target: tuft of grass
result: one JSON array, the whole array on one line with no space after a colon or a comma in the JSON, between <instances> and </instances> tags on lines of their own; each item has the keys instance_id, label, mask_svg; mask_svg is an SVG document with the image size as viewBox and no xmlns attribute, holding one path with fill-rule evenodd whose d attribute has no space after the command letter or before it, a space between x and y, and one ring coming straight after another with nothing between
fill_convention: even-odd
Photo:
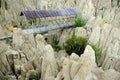
<instances>
[{"instance_id":1,"label":"tuft of grass","mask_svg":"<svg viewBox=\"0 0 120 80\"><path fill-rule=\"evenodd\" d=\"M94 45L92 45L93 50L95 51L95 56L97 61L101 56L101 50L97 47Z\"/></svg>"},{"instance_id":2,"label":"tuft of grass","mask_svg":"<svg viewBox=\"0 0 120 80\"><path fill-rule=\"evenodd\" d=\"M66 41L65 49L68 54L70 55L72 55L70 54L74 52L80 56L84 51L87 44L87 39L82 37L76 37L74 34L71 38Z\"/></svg>"},{"instance_id":3,"label":"tuft of grass","mask_svg":"<svg viewBox=\"0 0 120 80\"><path fill-rule=\"evenodd\" d=\"M75 21L75 26L77 27L81 27L85 25L86 24L86 20L82 18L77 18Z\"/></svg>"}]
</instances>

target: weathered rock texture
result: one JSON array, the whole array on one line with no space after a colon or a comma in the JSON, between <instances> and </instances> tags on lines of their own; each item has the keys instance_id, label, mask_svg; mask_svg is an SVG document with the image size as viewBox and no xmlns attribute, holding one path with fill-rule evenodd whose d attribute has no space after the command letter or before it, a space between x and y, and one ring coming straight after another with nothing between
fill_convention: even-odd
<instances>
[{"instance_id":1,"label":"weathered rock texture","mask_svg":"<svg viewBox=\"0 0 120 80\"><path fill-rule=\"evenodd\" d=\"M80 12L80 13L83 17L88 19L95 16L100 16L106 19L104 20L110 22L114 23L115 26L119 25L119 21L116 20L120 18L119 15L119 11L118 6L119 8L119 3L120 1L118 0L108 0L110 1L106 0L71 0L73 1L69 0L24 0L18 1L14 0L10 1L12 0L0 0L0 14L1 18L0 19L2 26L5 26L3 27L10 25L19 25L17 26L21 25L21 26L25 25L30 26L26 24L30 24L29 23L27 20L20 16L20 12L24 10L34 10L38 9L36 10L50 9L54 9L71 8L77 8ZM56 18L52 18L55 20L56 20ZM115 22L114 20L115 19Z\"/></svg>"},{"instance_id":2,"label":"weathered rock texture","mask_svg":"<svg viewBox=\"0 0 120 80\"><path fill-rule=\"evenodd\" d=\"M2 78L4 76L8 78L10 80L28 80L33 79L33 77L37 79L35 80L64 80L62 79L67 80L108 80L106 79L113 80L119 80L120 78L120 73L112 69L105 71L104 71L100 68L97 67L95 59L95 53L91 46L89 45L87 45L84 52L80 57L74 53L73 52L71 56L59 56L59 58L58 58L54 56L59 53L57 53L55 53L51 45L47 44L44 40L44 38L43 36L39 34L34 37L32 34L24 33L23 33L21 29L14 29L13 34L13 38L12 47L11 47L7 45L3 42L1 42L2 46L0 46L0 56L1 54L0 62L1 66L0 73L0 78ZM63 51L59 52L60 55L62 53L66 53ZM112 75L116 75L114 77L110 76ZM19 44L18 42L15 42L19 40Z\"/></svg>"},{"instance_id":3,"label":"weathered rock texture","mask_svg":"<svg viewBox=\"0 0 120 80\"><path fill-rule=\"evenodd\" d=\"M112 27L113 25L108 23L104 23L103 25L98 24L96 25L100 27L96 27L94 28L92 33L89 39L89 43L92 44L97 45L102 51L101 60L99 62L99 66L100 64L103 68L104 69L108 69L112 68L113 70L113 68L118 71L120 71L120 67L119 69L120 63L119 64L120 57L119 59L120 53L119 55L120 51L119 53L120 47L120 43L119 45L120 41L120 37L118 35L120 31L120 28L118 27ZM103 20L102 18L101 21Z\"/></svg>"},{"instance_id":4,"label":"weathered rock texture","mask_svg":"<svg viewBox=\"0 0 120 80\"><path fill-rule=\"evenodd\" d=\"M63 51L60 52L65 56L59 55L60 57L58 58L50 45L46 43L43 36L39 34L36 36L32 35L34 34L23 33L21 29L14 29L13 34L13 39L11 45L11 46L6 44L2 41L0 41L0 79L2 78L1 77L5 76L9 78L9 80L14 80L18 79L23 80L28 80L35 76L39 80L93 80L120 80L120 35L119 37L120 31L120 0L0 0L0 20L2 27L0 27L0 37L4 36L6 31L2 31L3 27L7 27L9 25L17 25L21 27L25 25L29 26L29 22L25 19L24 18L19 16L22 10L49 9L74 8L72 7L75 7L82 13L79 15L88 20L86 25L82 28L66 29L62 31L60 31L60 36L58 33L59 42L58 44L62 47L67 39L70 38L74 32L76 36L89 38L88 39L88 43L94 45L98 46L102 51L101 55L101 59L98 61L98 65L102 67L103 68L98 68L96 65L95 61L95 57L93 49L88 45L85 50L83 54L80 57L74 53L70 56L64 55L67 54ZM53 18L54 21L57 18Z\"/></svg>"}]
</instances>

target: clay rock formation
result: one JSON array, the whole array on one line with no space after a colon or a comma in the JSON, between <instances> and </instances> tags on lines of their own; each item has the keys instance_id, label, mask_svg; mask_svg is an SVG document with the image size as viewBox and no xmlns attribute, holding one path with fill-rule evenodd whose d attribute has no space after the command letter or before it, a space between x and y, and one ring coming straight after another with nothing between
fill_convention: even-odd
<instances>
[{"instance_id":1,"label":"clay rock formation","mask_svg":"<svg viewBox=\"0 0 120 80\"><path fill-rule=\"evenodd\" d=\"M0 69L1 67L0 72L0 77L1 77L5 74L10 74L11 72L11 70L8 60L7 60L5 52L10 48L9 46L2 42L0 42L1 46L0 44Z\"/></svg>"},{"instance_id":2,"label":"clay rock formation","mask_svg":"<svg viewBox=\"0 0 120 80\"><path fill-rule=\"evenodd\" d=\"M68 55L64 56L65 55L60 55L58 59L57 56L58 53L55 53L51 45L46 43L43 36L39 34L35 36L34 36L31 34L25 33L20 29L13 29L17 31L13 31L13 41L11 47L7 45L3 42L1 42L2 46L0 46L1 52L0 51L1 56L0 61L1 66L0 67L3 69L0 69L0 78L4 77L3 76L8 78L8 80L20 80L18 79L25 80L23 79L28 80L32 79L39 80L64 80L106 80L106 79L113 80L119 80L120 78L120 73L112 69L104 71L100 68L97 67L95 57L95 53L91 46L89 45L86 46L84 53L80 56L76 55L78 54L72 53L69 57ZM20 40L23 44L22 45L17 43L16 40L22 39ZM64 51L58 52L60 53L64 53L67 54ZM112 75L114 74L115 76L111 78L109 77ZM19 35L22 34L24 35ZM30 43L32 44L29 44Z\"/></svg>"},{"instance_id":3,"label":"clay rock formation","mask_svg":"<svg viewBox=\"0 0 120 80\"><path fill-rule=\"evenodd\" d=\"M21 11L24 10L46 9L52 9L71 8L75 7L76 8L81 12L80 16L81 16L86 19L87 19L87 21L86 25L82 28L76 28L64 29L59 35L59 41L58 45L62 47L65 43L66 40L68 39L75 33L76 36L80 37L84 37L88 38L88 44L93 44L100 48L102 51L100 60L98 61L98 65L102 67L97 67L97 65L95 61L95 53L93 49L92 49L90 45L87 45L85 50L83 54L79 56L74 53L71 54L73 55L67 56L65 51L61 51L57 53L62 54L60 53L64 54L62 55L57 56L57 54L53 49L51 45L46 43L43 36L40 34L35 35L27 33L25 33L20 29L14 29L13 33L13 37L11 45L6 44L4 41L0 41L0 80L4 77L6 77L10 80L28 80L32 79L41 80L120 80L120 35L119 37L120 31L120 27L119 29L120 21L119 23L120 17L120 8L119 10L120 5L120 1L118 0L45 0L18 0L0 0L0 16L2 16L0 19L1 23L0 32L0 37L2 37L6 34L3 27L5 27L9 25L16 25L16 24L21 27L25 24L29 27L29 22L25 19L19 16ZM54 20L56 19L55 17Z\"/></svg>"},{"instance_id":4,"label":"clay rock formation","mask_svg":"<svg viewBox=\"0 0 120 80\"><path fill-rule=\"evenodd\" d=\"M53 47L52 49L51 45L46 45L44 50L44 54L43 58L44 56L42 64L42 70L41 79L44 80L54 80L55 79L55 75L56 77L58 72L58 67L54 54Z\"/></svg>"},{"instance_id":5,"label":"clay rock formation","mask_svg":"<svg viewBox=\"0 0 120 80\"><path fill-rule=\"evenodd\" d=\"M120 17L119 15L120 13L119 7L120 1L118 0L113 0L115 1L111 0L71 0L73 1L69 0L45 0L47 1L41 0L28 0L30 1L24 0L19 1L11 0L13 1L7 0L1 0L0 3L1 7L0 5L0 14L1 12L0 16L3 16L0 19L1 23L0 24L4 27L11 26L9 25L17 26L15 25L20 26L21 26L21 27L25 25L27 26L25 27L30 26L29 21L28 21L24 18L20 16L20 12L26 10L41 10L56 9L71 8L75 8L79 10L80 14L80 16L81 16L89 20L90 19L93 17L98 17L96 18L100 17L103 18L103 22L112 23L115 27L120 25L119 21ZM56 18L53 19L56 20ZM36 26L38 24L37 22ZM59 6L56 6L57 5Z\"/></svg>"},{"instance_id":6,"label":"clay rock formation","mask_svg":"<svg viewBox=\"0 0 120 80\"><path fill-rule=\"evenodd\" d=\"M120 43L119 37L118 35L120 30L119 27L111 27L113 26L112 24L104 23L102 26L99 24L96 25L101 27L96 27L94 28L92 33L91 34L90 38L89 39L89 43L92 44L97 45L100 49L101 47L102 52L101 61L100 59L99 65L102 65L103 69L113 69L113 68L118 71L120 70L120 68L118 66L120 65L119 60L119 51L120 47L119 43ZM101 21L103 20L102 18Z\"/></svg>"}]
</instances>

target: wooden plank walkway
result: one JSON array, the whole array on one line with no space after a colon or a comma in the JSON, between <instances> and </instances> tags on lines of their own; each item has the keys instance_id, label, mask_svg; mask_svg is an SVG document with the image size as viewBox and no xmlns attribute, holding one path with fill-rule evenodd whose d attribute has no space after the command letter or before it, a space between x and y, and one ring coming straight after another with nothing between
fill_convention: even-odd
<instances>
[{"instance_id":1,"label":"wooden plank walkway","mask_svg":"<svg viewBox=\"0 0 120 80\"><path fill-rule=\"evenodd\" d=\"M37 33L41 33L46 32L52 30L58 29L67 28L73 26L74 26L74 22L65 22L67 23L53 25L45 26L46 27L35 28L27 29L23 30L23 32L28 33L33 33L33 34Z\"/></svg>"}]
</instances>

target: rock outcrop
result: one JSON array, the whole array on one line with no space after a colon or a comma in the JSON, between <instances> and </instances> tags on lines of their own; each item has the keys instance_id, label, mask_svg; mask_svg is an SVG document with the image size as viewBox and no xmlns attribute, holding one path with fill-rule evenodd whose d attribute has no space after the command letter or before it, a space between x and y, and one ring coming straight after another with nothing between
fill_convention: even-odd
<instances>
[{"instance_id":1,"label":"rock outcrop","mask_svg":"<svg viewBox=\"0 0 120 80\"><path fill-rule=\"evenodd\" d=\"M98 1L94 0L65 0L67 1L61 0L45 0L47 1L42 0L38 1L40 0L31 0L27 1L27 0L16 1L12 0L14 1L6 0L1 0L0 14L1 12L0 16L2 16L0 20L1 21L2 21L1 25L5 27L11 25L16 26L14 25L21 26L21 27L25 25L28 26L30 26L29 21L28 21L24 18L20 16L20 12L26 10L40 10L55 9L72 8L76 8L80 11L80 15L85 18L88 19L89 19L95 16L95 17L99 16L104 18L105 20L106 21L114 24L114 26L118 26L119 25L119 21L116 21L120 19L119 14L119 10L118 8L120 3L119 3L120 1L118 0L112 1L114 0L108 0L110 1L104 0L96 0ZM39 23L38 21L36 25Z\"/></svg>"},{"instance_id":2,"label":"rock outcrop","mask_svg":"<svg viewBox=\"0 0 120 80\"><path fill-rule=\"evenodd\" d=\"M0 27L0 37L4 37L7 34L3 27L6 27L10 25L24 27L24 25L29 26L31 26L29 21L26 20L26 19L19 16L21 11L25 10L46 9L53 9L72 8L76 8L80 11L81 15L77 15L86 19L87 21L86 25L82 28L81 27L75 28L66 29L59 31L58 35L57 36L59 39L57 43L60 46L64 49L64 45L66 40L68 39L74 34L78 37L83 37L88 38L88 44L95 45L100 48L102 52L101 55L100 59L98 60L98 64L96 64L95 56L95 52L94 51L90 45L87 45L84 52L81 56L79 56L74 53L71 54L73 55L68 56L64 50L62 50L58 53L53 50L52 46L45 41L43 36L40 34L35 35L27 33L25 33L20 29L14 29L12 42L10 45L5 43L4 41L0 41L0 79L7 78L5 79L12 80L29 80L33 79L38 80L120 80L120 35L119 37L120 31L120 27L119 29L120 23L120 1L118 0L45 0L18 0L0 0L0 14L1 18L0 19L2 27ZM50 19L56 20L56 18L52 18ZM96 66L99 65L100 67Z\"/></svg>"},{"instance_id":3,"label":"rock outcrop","mask_svg":"<svg viewBox=\"0 0 120 80\"><path fill-rule=\"evenodd\" d=\"M34 37L32 34L25 33L20 29L13 29L15 30L13 34L13 42L12 47L14 48L8 47L9 46L2 42L1 41L2 46L0 46L1 51L0 54L1 54L0 63L2 69L0 69L0 76L1 78L4 76L8 78L10 80L20 80L18 79L25 80L23 79L30 80L30 79L41 80L80 80L107 80L105 79L114 80L119 80L120 78L120 73L113 70L112 69L104 71L102 69L97 67L95 57L95 53L91 46L89 45L86 46L84 53L80 56L76 55L78 54L72 53L69 57L68 55L64 56L60 55L59 58L55 57L56 55L57 57L57 53L55 53L51 45L47 44L45 41L43 36L39 34ZM22 45L17 43L16 40L18 40L21 39L20 42L21 40L23 44ZM114 77L110 78L112 74L116 75ZM59 52L62 53L64 53L64 51ZM23 35L18 35L20 34L25 34ZM28 46L28 43L32 43L30 44ZM16 32L17 31L19 32ZM15 38L16 37L18 38Z\"/></svg>"}]
</instances>

